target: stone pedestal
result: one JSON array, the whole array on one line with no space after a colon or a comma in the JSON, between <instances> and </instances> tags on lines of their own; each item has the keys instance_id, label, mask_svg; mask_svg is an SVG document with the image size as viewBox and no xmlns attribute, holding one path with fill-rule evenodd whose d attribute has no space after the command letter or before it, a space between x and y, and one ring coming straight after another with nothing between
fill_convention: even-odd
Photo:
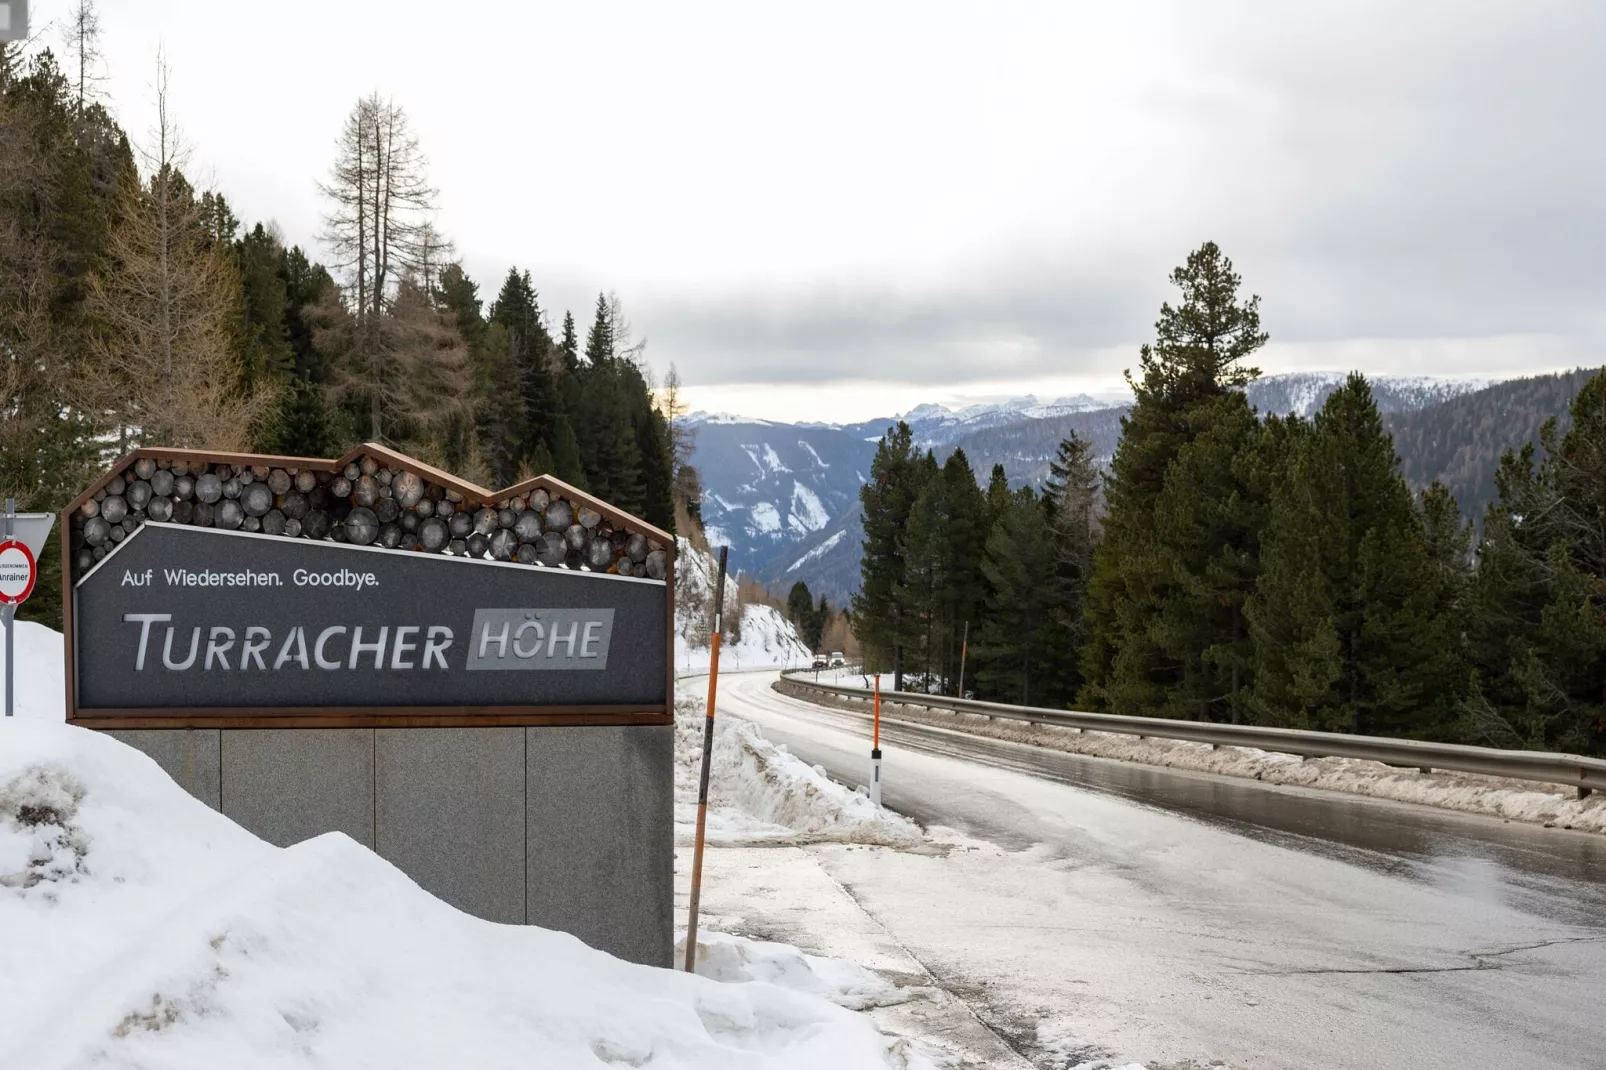
<instances>
[{"instance_id":1,"label":"stone pedestal","mask_svg":"<svg viewBox=\"0 0 1606 1070\"><path fill-rule=\"evenodd\" d=\"M673 938L673 727L609 727L126 730L111 733L155 759L186 790L267 841L283 846L329 831L340 831L371 847L437 897L471 914L496 922L535 924L572 933L590 945L634 962L670 967Z\"/></svg>"}]
</instances>

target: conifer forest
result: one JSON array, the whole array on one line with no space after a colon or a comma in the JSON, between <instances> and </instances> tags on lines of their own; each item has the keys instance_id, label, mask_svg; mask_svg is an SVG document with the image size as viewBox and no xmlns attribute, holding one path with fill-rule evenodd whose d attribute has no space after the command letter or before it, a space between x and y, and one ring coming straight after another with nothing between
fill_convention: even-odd
<instances>
[{"instance_id":1,"label":"conifer forest","mask_svg":"<svg viewBox=\"0 0 1606 1070\"><path fill-rule=\"evenodd\" d=\"M890 673L896 689L959 694L1008 703L1596 754L1606 750L1606 372L1588 376L1566 411L1543 424L1536 443L1504 454L1487 511L1472 524L1443 483L1413 493L1365 377L1355 374L1309 419L1257 414L1242 389L1256 379L1255 355L1267 342L1259 307L1220 248L1205 242L1170 276L1174 289L1127 379L1135 397L1107 472L1100 473L1087 440L1067 437L1043 487L1012 488L1001 467L977 474L961 449L942 463L914 447L907 424L887 429L862 492L864 552L852 619L871 671Z\"/></svg>"}]
</instances>

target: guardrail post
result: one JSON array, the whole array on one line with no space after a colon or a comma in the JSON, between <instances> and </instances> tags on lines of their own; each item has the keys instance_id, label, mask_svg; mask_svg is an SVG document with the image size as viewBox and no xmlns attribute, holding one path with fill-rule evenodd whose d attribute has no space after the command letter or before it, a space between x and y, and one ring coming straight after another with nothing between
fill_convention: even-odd
<instances>
[{"instance_id":1,"label":"guardrail post","mask_svg":"<svg viewBox=\"0 0 1606 1070\"><path fill-rule=\"evenodd\" d=\"M1588 798L1593 794L1593 789L1587 786L1580 785L1577 789L1577 797L1580 801Z\"/></svg>"}]
</instances>

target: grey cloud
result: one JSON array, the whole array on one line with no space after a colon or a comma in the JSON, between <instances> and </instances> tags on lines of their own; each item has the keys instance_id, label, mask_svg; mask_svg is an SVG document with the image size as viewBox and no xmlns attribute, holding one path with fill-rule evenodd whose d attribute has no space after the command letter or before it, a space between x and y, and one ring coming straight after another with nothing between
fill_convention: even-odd
<instances>
[{"instance_id":1,"label":"grey cloud","mask_svg":"<svg viewBox=\"0 0 1606 1070\"><path fill-rule=\"evenodd\" d=\"M1263 301L1266 323L1278 341L1319 343L1359 339L1479 338L1520 334L1560 334L1582 352L1606 342L1606 137L1606 4L1581 3L1241 6L1232 15L1182 23L1200 50L1199 92L1173 92L1149 102L1160 114L1185 120L1202 149L1180 149L1170 195L1181 203L1180 222L1161 231L1144 203L1112 205L1099 248L1119 247L1118 263L1079 253L1070 236L1056 261L1011 267L1007 251L965 279L914 291L877 279L846 280L839 288L781 294L729 293L689 300L649 292L635 303L660 359L673 358L692 382L875 379L944 382L1079 371L1097 352L1147 338L1172 267L1206 237L1220 242Z\"/></svg>"}]
</instances>

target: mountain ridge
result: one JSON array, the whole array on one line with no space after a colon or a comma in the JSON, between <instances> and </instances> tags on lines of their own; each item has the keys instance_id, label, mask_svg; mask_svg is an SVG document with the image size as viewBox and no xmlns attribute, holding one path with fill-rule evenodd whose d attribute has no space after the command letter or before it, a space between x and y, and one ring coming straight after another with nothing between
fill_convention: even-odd
<instances>
[{"instance_id":1,"label":"mountain ridge","mask_svg":"<svg viewBox=\"0 0 1606 1070\"><path fill-rule=\"evenodd\" d=\"M1129 405L1080 406L1086 395L1045 405L1029 395L994 405L959 409L936 405L917 406L902 416L850 423L786 423L699 414L696 457L705 488L704 517L710 541L731 544L733 565L770 587L783 590L799 579L840 606L857 587L861 531L858 496L881 436L901 419L909 422L917 444L942 459L962 448L982 483L996 464L1003 464L1012 484L1040 483L1060 442L1071 429L1090 440L1101 465L1109 464ZM1402 470L1414 487L1445 476L1469 517L1479 517L1489 497L1500 451L1532 438L1544 416L1564 409L1587 372L1504 382L1407 376L1368 379L1402 454ZM1346 372L1303 372L1266 377L1247 387L1246 396L1259 411L1311 416L1346 377ZM1444 449L1447 434L1468 439L1464 449ZM1520 393L1524 401L1502 402L1502 388Z\"/></svg>"}]
</instances>

